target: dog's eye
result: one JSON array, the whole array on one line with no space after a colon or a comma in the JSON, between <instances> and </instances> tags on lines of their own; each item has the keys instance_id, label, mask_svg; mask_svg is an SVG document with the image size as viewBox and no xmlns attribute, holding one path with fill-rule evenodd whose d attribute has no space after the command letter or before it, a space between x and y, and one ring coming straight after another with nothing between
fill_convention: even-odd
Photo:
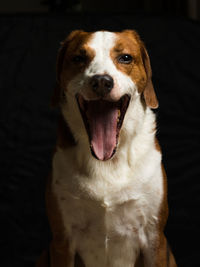
<instances>
[{"instance_id":1,"label":"dog's eye","mask_svg":"<svg viewBox=\"0 0 200 267\"><path fill-rule=\"evenodd\" d=\"M120 55L118 58L118 61L119 63L128 64L132 62L133 61L133 57L131 55L127 54L122 54L124 55Z\"/></svg>"},{"instance_id":2,"label":"dog's eye","mask_svg":"<svg viewBox=\"0 0 200 267\"><path fill-rule=\"evenodd\" d=\"M74 63L82 63L86 62L87 58L86 56L82 55L75 55L72 59Z\"/></svg>"}]
</instances>

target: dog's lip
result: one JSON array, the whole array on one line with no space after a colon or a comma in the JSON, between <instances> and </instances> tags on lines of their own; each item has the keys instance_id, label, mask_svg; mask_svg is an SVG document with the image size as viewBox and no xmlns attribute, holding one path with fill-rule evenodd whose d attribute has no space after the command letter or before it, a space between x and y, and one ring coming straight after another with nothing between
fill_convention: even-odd
<instances>
[{"instance_id":1,"label":"dog's lip","mask_svg":"<svg viewBox=\"0 0 200 267\"><path fill-rule=\"evenodd\" d=\"M130 100L130 96L127 94L124 95L116 101L117 100L98 99L94 99L86 100L81 94L77 94L76 97L79 108L88 136L90 144L91 150L93 156L100 160L107 160L113 157L117 149L119 135L124 119ZM114 140L113 139L113 134L111 138L112 142L112 147L114 147L110 150L109 155L103 156L96 155L95 150L96 149L92 146L94 145L92 141L91 130L89 119L87 115L87 112L89 105L99 105L99 103L103 103L103 105L107 105L114 108L115 115L113 115L115 118L116 123L115 130L115 144L113 144ZM117 111L117 116L116 114Z\"/></svg>"}]
</instances>

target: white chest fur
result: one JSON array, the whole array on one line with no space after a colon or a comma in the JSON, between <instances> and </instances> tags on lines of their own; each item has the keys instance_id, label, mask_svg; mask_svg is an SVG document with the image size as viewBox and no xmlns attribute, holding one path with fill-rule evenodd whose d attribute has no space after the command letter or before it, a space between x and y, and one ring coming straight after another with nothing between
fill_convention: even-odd
<instances>
[{"instance_id":1,"label":"white chest fur","mask_svg":"<svg viewBox=\"0 0 200 267\"><path fill-rule=\"evenodd\" d=\"M117 161L115 165L108 163L101 163L91 158L91 163L97 171L92 170L88 174L85 167L81 170L74 165L76 155L74 151L59 151L55 154L53 164L53 189L57 197L66 229L66 234L73 242L74 249L78 251L85 263L87 267L119 267L124 266L129 267L133 267L140 249L145 249L155 236L155 228L163 192L163 181L160 163L161 159L160 153L154 149L143 157L142 165L133 170L127 163L120 166Z\"/></svg>"}]
</instances>

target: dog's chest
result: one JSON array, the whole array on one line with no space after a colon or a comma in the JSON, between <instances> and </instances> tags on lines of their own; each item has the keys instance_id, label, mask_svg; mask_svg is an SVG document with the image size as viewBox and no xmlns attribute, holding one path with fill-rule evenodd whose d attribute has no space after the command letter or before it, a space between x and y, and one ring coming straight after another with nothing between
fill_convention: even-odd
<instances>
[{"instance_id":1,"label":"dog's chest","mask_svg":"<svg viewBox=\"0 0 200 267\"><path fill-rule=\"evenodd\" d=\"M66 229L67 234L73 241L75 248L79 253L87 267L103 267L122 267L120 266L133 267L140 249L147 246L148 239L147 232L153 232L153 226L156 221L156 217L158 212L158 206L151 201L152 209L149 206L149 199L142 194L140 196L134 195L125 201L123 202L110 205L105 202L87 198L79 198L64 190L59 194L66 196L62 201L60 197L59 204ZM117 198L117 193L115 197Z\"/></svg>"},{"instance_id":2,"label":"dog's chest","mask_svg":"<svg viewBox=\"0 0 200 267\"><path fill-rule=\"evenodd\" d=\"M147 242L145 232L145 219L144 211L134 200L130 200L122 204L109 207L102 203L90 200L78 199L74 200L69 198L66 202L70 203L70 207L67 205L63 205L62 208L63 214L66 221L68 234L73 238L76 248L81 256L87 267L101 266L114 267L123 266L132 267L140 248Z\"/></svg>"},{"instance_id":3,"label":"dog's chest","mask_svg":"<svg viewBox=\"0 0 200 267\"><path fill-rule=\"evenodd\" d=\"M139 174L142 176L125 178L121 176L121 182L117 185L115 181L118 177L114 176L117 174L113 168L111 172L105 172L109 174L108 180L104 180L100 175L100 171L96 173L96 178L92 177L79 176L73 165L67 167L63 155L54 157L53 190L56 195L66 230L67 238L71 239L74 250L78 251L86 266L87 267L119 267L124 266L129 267L133 267L140 249L146 247L155 230L160 205L162 198L162 175L158 165L148 170L148 175L145 179L146 172ZM128 177L128 173L123 168L123 174ZM110 187L107 182L113 179Z\"/></svg>"}]
</instances>

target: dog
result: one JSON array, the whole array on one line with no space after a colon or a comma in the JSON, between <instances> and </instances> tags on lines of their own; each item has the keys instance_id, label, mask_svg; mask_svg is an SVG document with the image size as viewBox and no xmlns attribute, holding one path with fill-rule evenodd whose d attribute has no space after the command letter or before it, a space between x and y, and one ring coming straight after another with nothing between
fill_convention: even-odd
<instances>
[{"instance_id":1,"label":"dog","mask_svg":"<svg viewBox=\"0 0 200 267\"><path fill-rule=\"evenodd\" d=\"M85 32L81 30L75 30L61 44L57 60L57 84L53 98L53 105L58 105L61 111L56 149L53 158L51 175L48 180L46 197L47 201L47 211L53 237L48 250L44 252L37 263L37 267L83 267L176 267L176 263L163 232L168 215L166 175L162 163L162 156L160 147L156 138L156 124L155 113L151 110L158 108L158 101L152 83L152 73L149 57L145 46L135 30L126 30L119 32L100 31L94 32Z\"/></svg>"}]
</instances>

